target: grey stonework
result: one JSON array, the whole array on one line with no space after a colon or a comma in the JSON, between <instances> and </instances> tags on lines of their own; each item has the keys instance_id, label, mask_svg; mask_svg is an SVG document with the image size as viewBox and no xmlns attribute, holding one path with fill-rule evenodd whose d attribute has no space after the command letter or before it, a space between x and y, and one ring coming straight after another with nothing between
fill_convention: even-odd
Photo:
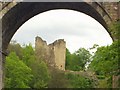
<instances>
[{"instance_id":1,"label":"grey stonework","mask_svg":"<svg viewBox=\"0 0 120 90\"><path fill-rule=\"evenodd\" d=\"M13 1L15 2L5 3L0 2L0 8L2 5L2 10L0 12L0 19L2 19L2 29L0 29L0 50L1 48L3 52L6 52L6 50L11 39L20 26L26 22L27 20L40 13L45 12L50 10L59 9L68 9L73 10L84 13L90 16L99 22L107 31L110 35L113 40L117 38L114 38L114 35L112 35L108 28L112 22L120 20L120 2L86 2L60 2L62 3L56 2L50 2L52 3L45 2L47 3L41 2L35 2L37 3L29 2L21 2L19 3L14 0ZM0 65L2 66L3 57L2 60L0 58ZM2 68L1 66L0 69L0 75L2 74ZM1 85L2 81L2 79L0 76L0 85L3 86ZM55 47L54 46L55 50L59 49L56 47ZM54 48L53 47L49 46L52 48ZM51 51L54 52L56 52L55 51ZM55 61L56 60L52 61L55 62ZM51 58L50 56L49 58Z\"/></svg>"},{"instance_id":2,"label":"grey stonework","mask_svg":"<svg viewBox=\"0 0 120 90\"><path fill-rule=\"evenodd\" d=\"M46 41L42 40L41 38L37 36L35 40L35 53L37 54L37 58L45 61L49 66L56 67L61 70L65 70L65 65L66 51L66 42L62 39L57 40L51 44L47 45Z\"/></svg>"},{"instance_id":3,"label":"grey stonework","mask_svg":"<svg viewBox=\"0 0 120 90\"><path fill-rule=\"evenodd\" d=\"M0 90L2 89L2 74L3 76L2 70L3 72L2 67L2 22L0 18Z\"/></svg>"}]
</instances>

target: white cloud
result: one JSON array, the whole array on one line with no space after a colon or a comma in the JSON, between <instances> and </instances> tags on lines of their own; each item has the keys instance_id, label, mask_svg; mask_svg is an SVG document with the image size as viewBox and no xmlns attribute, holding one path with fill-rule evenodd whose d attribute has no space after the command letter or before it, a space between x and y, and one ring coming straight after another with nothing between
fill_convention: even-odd
<instances>
[{"instance_id":1,"label":"white cloud","mask_svg":"<svg viewBox=\"0 0 120 90\"><path fill-rule=\"evenodd\" d=\"M26 22L26 23L21 26L14 36L13 39L16 39L19 43L23 44L23 43L27 44L31 42L33 44L34 44L34 40L36 36L40 36L41 37L49 43L51 43L55 40L59 38L63 38L66 40L68 49L72 52L76 50L81 47L87 48L92 47L93 44L105 45L113 43L112 42L112 40L107 32L103 27L102 25L101 25L95 20L89 16L79 12L70 10L50 10L52 11L45 12L38 15L32 18Z\"/></svg>"}]
</instances>

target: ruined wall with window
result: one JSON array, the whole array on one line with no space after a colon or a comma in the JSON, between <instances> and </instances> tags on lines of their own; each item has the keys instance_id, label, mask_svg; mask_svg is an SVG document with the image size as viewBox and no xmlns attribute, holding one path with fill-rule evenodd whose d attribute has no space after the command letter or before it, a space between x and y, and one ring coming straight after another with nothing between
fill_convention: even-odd
<instances>
[{"instance_id":1,"label":"ruined wall with window","mask_svg":"<svg viewBox=\"0 0 120 90\"><path fill-rule=\"evenodd\" d=\"M35 51L37 55L37 58L45 61L48 65L49 66L55 67L61 70L65 70L65 65L66 51L66 41L65 43L64 39L61 39L57 40L51 44L47 45L46 41L42 40L41 38L37 36L35 40Z\"/></svg>"}]
</instances>

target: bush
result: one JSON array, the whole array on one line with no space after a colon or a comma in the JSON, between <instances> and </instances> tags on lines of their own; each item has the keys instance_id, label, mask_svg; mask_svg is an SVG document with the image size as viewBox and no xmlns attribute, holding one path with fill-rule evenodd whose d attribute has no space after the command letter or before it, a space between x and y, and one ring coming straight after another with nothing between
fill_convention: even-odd
<instances>
[{"instance_id":1,"label":"bush","mask_svg":"<svg viewBox=\"0 0 120 90\"><path fill-rule=\"evenodd\" d=\"M92 80L91 80L88 78L82 76L78 74L66 73L66 80L67 78L69 82L69 86L71 86L68 88L89 88L94 87L93 84Z\"/></svg>"}]
</instances>

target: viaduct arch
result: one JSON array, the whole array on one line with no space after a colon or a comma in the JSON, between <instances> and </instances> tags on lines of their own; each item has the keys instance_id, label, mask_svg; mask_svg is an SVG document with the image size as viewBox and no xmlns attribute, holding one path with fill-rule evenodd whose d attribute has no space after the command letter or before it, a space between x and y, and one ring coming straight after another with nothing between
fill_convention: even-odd
<instances>
[{"instance_id":1,"label":"viaduct arch","mask_svg":"<svg viewBox=\"0 0 120 90\"><path fill-rule=\"evenodd\" d=\"M9 43L12 37L19 27L25 22L29 19L38 14L49 10L60 9L66 9L73 10L77 11L82 12L94 18L95 19L105 28L112 38L114 41L114 39L109 30L108 29L109 24L113 21L113 20L109 14L100 4L95 2L91 3L87 2L59 2L61 3L57 2L21 2L19 3L18 3L5 14L4 15L2 18L2 51L5 51L6 50Z\"/></svg>"},{"instance_id":2,"label":"viaduct arch","mask_svg":"<svg viewBox=\"0 0 120 90\"><path fill-rule=\"evenodd\" d=\"M4 55L8 45L12 37L20 26L26 22L27 20L40 13L51 10L58 9L66 9L73 10L84 13L94 18L95 19L105 28L112 38L114 41L114 38L111 33L108 29L109 26L112 22L120 19L120 4L118 3L112 4L111 3L109 7L109 4L107 4L94 2L90 3L92 2L21 2L14 4L12 7L6 10L8 12L0 14L1 15L2 25L2 30L1 28L2 35L0 35L2 38L0 43L1 43L0 49L1 49L3 55L2 56ZM110 9L111 11L111 5L113 5L112 7L116 6L115 7L116 11L114 12L109 12ZM8 6L8 2L5 6L4 3L1 12ZM0 85L1 85L2 81L2 73L0 76ZM0 68L0 72L2 72L2 68L1 66ZM106 7L108 10L108 11L105 9ZM1 87L3 86L0 86L0 89ZM4 60L0 60L2 61ZM0 65L2 66L2 64ZM112 17L113 16L115 17Z\"/></svg>"}]
</instances>

